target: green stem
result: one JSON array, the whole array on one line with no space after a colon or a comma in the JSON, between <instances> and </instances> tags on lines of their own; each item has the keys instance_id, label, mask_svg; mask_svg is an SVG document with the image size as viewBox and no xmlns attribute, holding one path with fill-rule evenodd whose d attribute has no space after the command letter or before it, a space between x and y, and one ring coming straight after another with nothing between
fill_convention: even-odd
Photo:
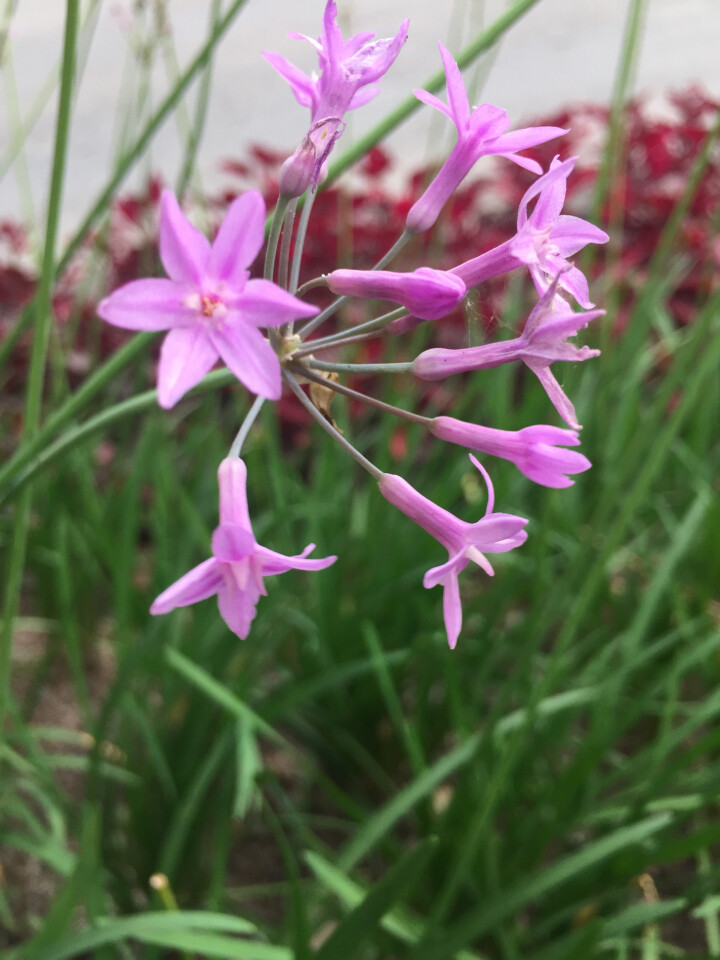
<instances>
[{"instance_id":1,"label":"green stem","mask_svg":"<svg viewBox=\"0 0 720 960\"><path fill-rule=\"evenodd\" d=\"M328 434L358 463L378 481L384 474L352 445L323 415L314 405L306 395L295 378L288 370L284 370L282 375L303 406Z\"/></svg>"},{"instance_id":2,"label":"green stem","mask_svg":"<svg viewBox=\"0 0 720 960\"><path fill-rule=\"evenodd\" d=\"M316 192L312 191L305 195L305 199L298 227L296 238L294 255L291 267L289 291L294 294L298 289L300 268L306 235L310 217L316 196Z\"/></svg>"},{"instance_id":3,"label":"green stem","mask_svg":"<svg viewBox=\"0 0 720 960\"><path fill-rule=\"evenodd\" d=\"M192 178L197 153L203 134L206 120L209 97L211 87L213 60L209 57L202 71L202 75L199 85L191 130L185 145L185 154L182 169L177 184L177 195L181 197L185 192ZM219 0L213 0L210 16L210 35L213 34L220 20L221 5Z\"/></svg>"},{"instance_id":4,"label":"green stem","mask_svg":"<svg viewBox=\"0 0 720 960\"><path fill-rule=\"evenodd\" d=\"M289 204L289 199L280 195L274 211L269 235L267 243L266 253L264 265L264 278L268 280L272 281L274 277L274 270L278 243L282 227Z\"/></svg>"},{"instance_id":5,"label":"green stem","mask_svg":"<svg viewBox=\"0 0 720 960\"><path fill-rule=\"evenodd\" d=\"M373 270L382 270L399 254L410 241L415 236L406 229L396 242L373 268Z\"/></svg>"},{"instance_id":6,"label":"green stem","mask_svg":"<svg viewBox=\"0 0 720 960\"><path fill-rule=\"evenodd\" d=\"M330 372L347 373L406 373L411 372L413 366L412 362L353 364L336 363L328 362L313 359L306 361L308 366L313 368Z\"/></svg>"},{"instance_id":7,"label":"green stem","mask_svg":"<svg viewBox=\"0 0 720 960\"><path fill-rule=\"evenodd\" d=\"M67 0L65 29L61 78L42 270L35 302L35 326L26 397L26 408L23 432L24 439L31 440L39 428L44 379L52 317L52 295L55 278L55 248L59 224L71 111L75 64L75 56L80 4L78 0ZM24 492L16 510L0 646L0 737L3 730L9 692L9 676L14 622L18 612L32 502L32 489L29 485Z\"/></svg>"},{"instance_id":8,"label":"green stem","mask_svg":"<svg viewBox=\"0 0 720 960\"><path fill-rule=\"evenodd\" d=\"M298 365L293 367L293 372L305 377L340 394L370 405L400 418L429 428L433 422L432 419L400 408L371 396L362 393L344 385L322 377L306 367Z\"/></svg>"},{"instance_id":9,"label":"green stem","mask_svg":"<svg viewBox=\"0 0 720 960\"><path fill-rule=\"evenodd\" d=\"M293 199L289 205L282 237L278 275L278 283L283 289L288 289L289 285L290 257L290 251L297 205L297 199Z\"/></svg>"},{"instance_id":10,"label":"green stem","mask_svg":"<svg viewBox=\"0 0 720 960\"><path fill-rule=\"evenodd\" d=\"M236 458L240 456L244 443L266 399L257 395L243 422L228 453L228 458Z\"/></svg>"},{"instance_id":11,"label":"green stem","mask_svg":"<svg viewBox=\"0 0 720 960\"><path fill-rule=\"evenodd\" d=\"M395 310L352 328L321 338L307 342L303 347L294 353L295 358L311 353L317 349L353 342L358 339L364 339L365 335L379 331L393 321L410 314L403 306Z\"/></svg>"}]
</instances>

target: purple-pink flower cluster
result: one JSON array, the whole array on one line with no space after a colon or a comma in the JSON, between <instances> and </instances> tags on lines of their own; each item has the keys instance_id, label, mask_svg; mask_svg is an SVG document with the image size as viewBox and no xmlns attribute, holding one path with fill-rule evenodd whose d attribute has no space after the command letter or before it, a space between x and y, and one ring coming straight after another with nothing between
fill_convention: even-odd
<instances>
[{"instance_id":1,"label":"purple-pink flower cluster","mask_svg":"<svg viewBox=\"0 0 720 960\"><path fill-rule=\"evenodd\" d=\"M263 401L279 399L284 383L326 432L377 481L381 496L430 534L448 553L448 560L425 573L424 587L442 585L445 626L450 647L456 644L463 622L458 576L471 561L491 576L494 572L486 555L511 551L526 541L526 518L494 511L494 489L485 467L469 455L487 483L488 499L484 517L468 523L425 497L399 475L383 473L337 429L310 384L369 403L386 413L423 425L434 438L509 461L534 482L554 489L571 486L573 476L590 468L589 460L577 450L580 426L574 407L551 371L553 362L585 360L600 353L571 339L604 311L593 309L585 276L569 259L589 243L606 243L607 235L589 222L562 213L567 181L576 160L555 158L546 172L519 152L566 133L561 127L537 127L511 131L507 112L489 104L471 108L457 63L441 44L440 52L446 76L447 104L426 91L416 91L417 98L446 115L455 124L458 142L409 213L404 234L373 270L333 269L298 288L304 233L324 164L343 131L343 116L378 93L377 82L396 60L409 32L406 20L395 37L379 40L364 32L344 41L337 23L336 3L328 0L318 41L306 38L318 54L319 72L307 75L276 53L264 56L290 85L299 104L310 108L310 127L280 173L280 200L272 218L262 279L249 274L264 242L266 210L260 195L251 190L234 201L212 244L185 218L174 195L166 190L161 205L160 256L168 278L151 278L126 284L102 301L97 312L109 324L133 330L165 331L157 373L157 402L170 409L220 361L257 397L218 471L220 522L212 537L212 555L159 595L150 608L155 615L217 595L221 617L239 638L247 637L266 578L293 569L319 572L337 558L308 559L312 544L297 556L284 556L256 543L246 501L246 467L239 454ZM534 372L566 427L538 424L514 431L444 416L430 417L396 407L350 388L341 378L353 372L408 374L430 381L520 361ZM426 263L407 273L385 269L414 235L432 227L448 199L482 156L504 157L539 175L520 202L515 237L444 272ZM527 269L539 296L518 337L459 349L429 348L406 362L362 364L344 362L344 350L360 340L399 335L421 323L439 323L480 283L518 269ZM392 305L370 321L322 335L317 330L354 296ZM325 286L339 298L322 312L304 297L316 286ZM304 194L303 212L296 228L295 209Z\"/></svg>"}]
</instances>

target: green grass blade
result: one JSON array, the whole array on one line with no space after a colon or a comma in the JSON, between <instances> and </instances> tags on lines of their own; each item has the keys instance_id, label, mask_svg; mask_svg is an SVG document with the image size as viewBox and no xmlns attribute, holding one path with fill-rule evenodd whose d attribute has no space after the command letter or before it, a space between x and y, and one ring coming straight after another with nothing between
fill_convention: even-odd
<instances>
[{"instance_id":1,"label":"green grass blade","mask_svg":"<svg viewBox=\"0 0 720 960\"><path fill-rule=\"evenodd\" d=\"M357 955L358 950L363 948L368 938L372 936L379 922L401 898L406 897L419 880L437 846L437 840L429 836L403 855L369 891L359 905L341 921L316 954L317 960L346 960Z\"/></svg>"}]
</instances>

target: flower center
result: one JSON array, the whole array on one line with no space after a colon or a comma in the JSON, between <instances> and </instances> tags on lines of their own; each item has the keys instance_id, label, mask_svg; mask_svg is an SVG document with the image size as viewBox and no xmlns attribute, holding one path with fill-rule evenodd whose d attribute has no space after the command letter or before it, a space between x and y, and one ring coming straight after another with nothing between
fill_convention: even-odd
<instances>
[{"instance_id":1,"label":"flower center","mask_svg":"<svg viewBox=\"0 0 720 960\"><path fill-rule=\"evenodd\" d=\"M200 303L200 311L202 315L209 318L213 316L218 307L222 305L220 298L215 295L202 295Z\"/></svg>"}]
</instances>

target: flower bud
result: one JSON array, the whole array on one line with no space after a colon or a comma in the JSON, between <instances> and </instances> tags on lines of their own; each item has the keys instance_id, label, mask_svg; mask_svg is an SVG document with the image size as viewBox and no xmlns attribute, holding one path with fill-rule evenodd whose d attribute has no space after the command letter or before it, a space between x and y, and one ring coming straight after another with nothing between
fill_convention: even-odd
<instances>
[{"instance_id":1,"label":"flower bud","mask_svg":"<svg viewBox=\"0 0 720 960\"><path fill-rule=\"evenodd\" d=\"M306 136L299 147L282 165L279 176L279 192L281 197L291 199L299 197L307 190L311 183L317 160L316 149L309 136Z\"/></svg>"}]
</instances>

